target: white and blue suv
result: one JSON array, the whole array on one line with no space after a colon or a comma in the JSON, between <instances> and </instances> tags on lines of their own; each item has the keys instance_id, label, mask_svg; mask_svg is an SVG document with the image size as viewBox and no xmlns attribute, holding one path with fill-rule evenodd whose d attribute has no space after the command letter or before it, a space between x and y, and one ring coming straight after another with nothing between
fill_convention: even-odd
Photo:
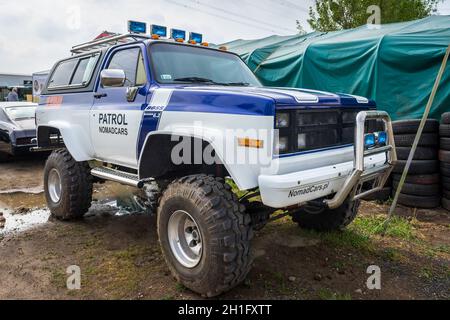
<instances>
[{"instance_id":1,"label":"white and blue suv","mask_svg":"<svg viewBox=\"0 0 450 320\"><path fill-rule=\"evenodd\" d=\"M362 97L298 89L264 87L237 55L205 46L158 40L136 35L122 35L72 48L74 55L57 63L51 71L36 114L38 150L53 150L45 169L45 190L47 202L53 216L62 220L81 218L91 206L93 182L98 181L113 181L138 188L142 194L142 204L157 211L158 232L163 253L174 276L186 287L205 296L213 297L233 288L244 280L251 268L252 257L250 244L254 231L262 228L276 211L288 214L303 228L325 231L343 229L355 218L361 198L382 188L397 160L390 118L386 113L376 111L376 103Z\"/></svg>"}]
</instances>

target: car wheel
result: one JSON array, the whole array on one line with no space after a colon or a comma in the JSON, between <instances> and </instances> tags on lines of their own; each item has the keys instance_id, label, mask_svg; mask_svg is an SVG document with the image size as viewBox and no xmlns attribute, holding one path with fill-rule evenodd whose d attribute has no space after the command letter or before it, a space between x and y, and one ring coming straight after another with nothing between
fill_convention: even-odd
<instances>
[{"instance_id":1,"label":"car wheel","mask_svg":"<svg viewBox=\"0 0 450 320\"><path fill-rule=\"evenodd\" d=\"M44 172L44 187L47 204L53 217L59 220L71 220L81 218L89 210L92 200L92 196L93 180L90 174L90 169L88 164L84 162L76 162L65 148L53 152L47 160Z\"/></svg>"},{"instance_id":2,"label":"car wheel","mask_svg":"<svg viewBox=\"0 0 450 320\"><path fill-rule=\"evenodd\" d=\"M253 236L250 216L245 213L245 207L240 204L228 185L223 180L204 175L195 175L180 179L170 184L162 196L158 210L158 233L161 246L166 262L175 278L188 289L207 297L215 297L233 288L243 282L251 268L252 261L250 251L250 243Z\"/></svg>"}]
</instances>

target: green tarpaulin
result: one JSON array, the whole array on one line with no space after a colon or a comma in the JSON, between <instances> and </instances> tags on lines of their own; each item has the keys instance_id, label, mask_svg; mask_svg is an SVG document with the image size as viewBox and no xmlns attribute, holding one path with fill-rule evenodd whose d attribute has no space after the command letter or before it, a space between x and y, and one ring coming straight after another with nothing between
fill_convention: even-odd
<instances>
[{"instance_id":1,"label":"green tarpaulin","mask_svg":"<svg viewBox=\"0 0 450 320\"><path fill-rule=\"evenodd\" d=\"M450 43L450 16L433 16L424 19L410 22L384 25L377 29L364 26L355 29L326 33L312 33L302 36L298 35L287 37L275 36L253 41L239 40L224 44L228 49L241 55L246 62L265 85L269 86L306 88L341 93L347 93L364 96L376 100L380 110L388 111L394 119L421 118L447 47ZM450 111L450 65L448 65L432 109L431 117L438 119L443 112Z\"/></svg>"}]
</instances>

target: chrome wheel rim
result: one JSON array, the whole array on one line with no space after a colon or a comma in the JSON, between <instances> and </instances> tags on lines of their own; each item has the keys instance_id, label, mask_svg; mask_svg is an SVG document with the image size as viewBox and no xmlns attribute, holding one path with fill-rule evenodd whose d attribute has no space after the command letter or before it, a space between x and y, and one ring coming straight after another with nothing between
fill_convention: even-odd
<instances>
[{"instance_id":1,"label":"chrome wheel rim","mask_svg":"<svg viewBox=\"0 0 450 320\"><path fill-rule=\"evenodd\" d=\"M168 237L172 253L180 264L189 269L195 268L200 262L203 252L203 242L201 232L197 224L191 215L185 211L180 210L173 213L168 222Z\"/></svg>"},{"instance_id":2,"label":"chrome wheel rim","mask_svg":"<svg viewBox=\"0 0 450 320\"><path fill-rule=\"evenodd\" d=\"M62 187L61 180L59 172L55 169L53 169L49 172L48 179L48 191L50 198L52 202L57 203L60 201L61 197L61 193Z\"/></svg>"}]
</instances>

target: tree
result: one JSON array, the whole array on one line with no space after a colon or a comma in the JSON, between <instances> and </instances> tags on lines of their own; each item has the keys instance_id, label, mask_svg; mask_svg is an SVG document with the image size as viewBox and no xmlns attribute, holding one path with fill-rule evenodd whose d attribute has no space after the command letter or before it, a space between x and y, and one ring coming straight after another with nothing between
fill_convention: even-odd
<instances>
[{"instance_id":1,"label":"tree","mask_svg":"<svg viewBox=\"0 0 450 320\"><path fill-rule=\"evenodd\" d=\"M366 24L371 13L367 13L369 7L375 5L381 9L381 24L409 21L424 18L436 12L438 3L444 0L316 0L315 8L310 7L310 18L308 22L314 30L325 32L354 28Z\"/></svg>"}]
</instances>

